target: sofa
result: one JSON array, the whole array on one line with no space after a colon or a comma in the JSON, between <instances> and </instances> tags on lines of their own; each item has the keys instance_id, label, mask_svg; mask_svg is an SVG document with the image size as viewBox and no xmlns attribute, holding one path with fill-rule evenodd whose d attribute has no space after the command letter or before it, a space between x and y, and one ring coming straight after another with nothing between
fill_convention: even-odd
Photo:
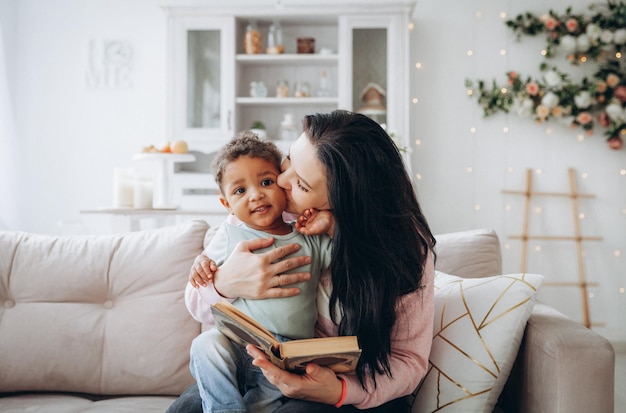
<instances>
[{"instance_id":1,"label":"sofa","mask_svg":"<svg viewBox=\"0 0 626 413\"><path fill-rule=\"evenodd\" d=\"M0 412L163 412L193 380L188 369L190 343L204 328L189 316L184 304L183 293L192 261L202 250L211 232L205 221L189 221L168 227L127 233L86 236L54 236L11 231L0 232ZM519 347L511 349L517 356L494 410L499 412L566 413L613 412L614 388L614 351L607 340L544 304L534 302ZM463 277L488 277L502 273L499 239L493 230L483 229L437 235L437 270Z\"/></svg>"}]
</instances>

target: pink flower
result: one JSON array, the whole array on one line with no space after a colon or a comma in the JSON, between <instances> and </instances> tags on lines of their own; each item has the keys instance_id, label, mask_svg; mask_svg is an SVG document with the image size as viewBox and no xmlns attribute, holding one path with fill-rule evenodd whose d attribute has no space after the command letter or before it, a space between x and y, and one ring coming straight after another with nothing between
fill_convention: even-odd
<instances>
[{"instance_id":1,"label":"pink flower","mask_svg":"<svg viewBox=\"0 0 626 413\"><path fill-rule=\"evenodd\" d=\"M607 76L606 82L609 87L614 87L618 85L620 81L620 78L616 75L612 73Z\"/></svg>"},{"instance_id":2,"label":"pink flower","mask_svg":"<svg viewBox=\"0 0 626 413\"><path fill-rule=\"evenodd\" d=\"M585 125L592 121L592 117L589 112L585 112L587 111L583 112L582 112L577 115L576 118L577 123L581 125Z\"/></svg>"},{"instance_id":3,"label":"pink flower","mask_svg":"<svg viewBox=\"0 0 626 413\"><path fill-rule=\"evenodd\" d=\"M626 86L619 86L615 89L614 94L614 96L619 100L622 102L626 102Z\"/></svg>"},{"instance_id":4,"label":"pink flower","mask_svg":"<svg viewBox=\"0 0 626 413\"><path fill-rule=\"evenodd\" d=\"M513 85L517 77L517 73L515 71L512 71L508 72L508 83L509 85Z\"/></svg>"},{"instance_id":5,"label":"pink flower","mask_svg":"<svg viewBox=\"0 0 626 413\"><path fill-rule=\"evenodd\" d=\"M571 18L566 21L566 27L569 32L575 32L578 28L579 25L577 20L573 18Z\"/></svg>"},{"instance_id":6,"label":"pink flower","mask_svg":"<svg viewBox=\"0 0 626 413\"><path fill-rule=\"evenodd\" d=\"M551 16L547 18L544 23L545 27L550 31L552 31L556 29L559 25L560 24L558 20Z\"/></svg>"},{"instance_id":7,"label":"pink flower","mask_svg":"<svg viewBox=\"0 0 626 413\"><path fill-rule=\"evenodd\" d=\"M529 95L534 96L539 92L539 87L537 83L533 82L529 82L526 86L525 90Z\"/></svg>"},{"instance_id":8,"label":"pink flower","mask_svg":"<svg viewBox=\"0 0 626 413\"><path fill-rule=\"evenodd\" d=\"M623 146L623 142L621 138L622 137L617 136L615 137L613 137L608 140L608 145L611 149L618 150L622 148Z\"/></svg>"},{"instance_id":9,"label":"pink flower","mask_svg":"<svg viewBox=\"0 0 626 413\"><path fill-rule=\"evenodd\" d=\"M607 127L609 126L611 121L609 115L604 111L599 114L598 119L599 124L603 127Z\"/></svg>"},{"instance_id":10,"label":"pink flower","mask_svg":"<svg viewBox=\"0 0 626 413\"><path fill-rule=\"evenodd\" d=\"M604 93L605 92L607 88L607 84L603 81L599 80L597 84L597 92L602 93Z\"/></svg>"}]
</instances>

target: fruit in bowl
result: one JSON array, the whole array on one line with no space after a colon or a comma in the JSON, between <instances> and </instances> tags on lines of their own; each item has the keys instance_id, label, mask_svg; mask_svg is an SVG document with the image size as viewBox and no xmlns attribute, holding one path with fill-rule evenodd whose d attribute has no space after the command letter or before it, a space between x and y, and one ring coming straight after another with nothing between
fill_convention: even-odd
<instances>
[{"instance_id":1,"label":"fruit in bowl","mask_svg":"<svg viewBox=\"0 0 626 413\"><path fill-rule=\"evenodd\" d=\"M188 153L188 145L186 141L182 140L177 140L170 143L169 141L164 143L159 149L153 145L146 146L142 148L142 153L166 153L183 154Z\"/></svg>"},{"instance_id":2,"label":"fruit in bowl","mask_svg":"<svg viewBox=\"0 0 626 413\"><path fill-rule=\"evenodd\" d=\"M170 149L172 153L179 154L183 154L188 152L188 145L186 141L182 140L175 140L177 141L173 141L170 145Z\"/></svg>"}]
</instances>

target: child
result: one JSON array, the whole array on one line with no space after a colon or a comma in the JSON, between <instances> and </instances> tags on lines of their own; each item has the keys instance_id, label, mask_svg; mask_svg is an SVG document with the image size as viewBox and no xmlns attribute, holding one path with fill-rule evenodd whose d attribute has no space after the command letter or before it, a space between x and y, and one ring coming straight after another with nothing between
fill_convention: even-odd
<instances>
[{"instance_id":1,"label":"child","mask_svg":"<svg viewBox=\"0 0 626 413\"><path fill-rule=\"evenodd\" d=\"M297 272L310 272L311 280L296 285L302 292L294 297L256 300L236 298L232 304L250 315L271 331L281 340L312 338L317 317L316 296L320 273L330 265L331 238L324 235L305 236L298 231L295 224L284 222L282 214L287 202L283 190L275 182L280 173L281 153L271 141L262 141L253 133L245 131L220 150L213 162L212 169L221 192L220 201L236 219L222 224L201 256L197 258L191 271L190 282L194 287L212 279L213 272L221 265L240 241L271 236L276 240L270 249L297 242L301 247L297 254L311 256L310 266L297 268ZM272 411L281 405L282 393L266 380L258 369L252 366L245 349L231 342L215 328L204 333L194 340L193 346L201 346L212 368L200 371L192 361L191 369L200 389L204 411L250 411L259 412ZM301 220L297 228L301 228L307 224ZM325 231L331 231L330 218Z\"/></svg>"}]
</instances>

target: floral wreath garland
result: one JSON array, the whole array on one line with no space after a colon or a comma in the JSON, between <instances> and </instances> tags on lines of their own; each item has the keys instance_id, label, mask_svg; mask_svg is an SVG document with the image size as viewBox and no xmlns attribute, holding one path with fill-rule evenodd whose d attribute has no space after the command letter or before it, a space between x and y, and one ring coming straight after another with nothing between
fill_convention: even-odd
<instances>
[{"instance_id":1,"label":"floral wreath garland","mask_svg":"<svg viewBox=\"0 0 626 413\"><path fill-rule=\"evenodd\" d=\"M552 11L539 17L529 13L520 14L515 19L506 21L506 25L515 33L518 39L523 35L536 35L543 32L547 34L547 48L541 53L547 58L553 58L557 48L565 52L567 60L573 65L594 61L599 65L592 79L584 78L578 84L570 81L568 75L554 67L550 67L544 60L538 68L544 73L542 79L534 80L528 76L525 80L515 71L507 72L507 86L499 86L494 79L490 87L481 79L475 83L467 78L466 85L470 97L476 96L485 117L501 112L513 112L523 117L533 117L537 125L553 118L571 127L581 127L590 137L596 124L606 129L605 135L610 149L621 149L626 138L626 63L623 59L622 49L626 49L626 3L610 1L605 5L590 5L589 9L595 13L591 17L573 13L570 6L562 16Z\"/></svg>"}]
</instances>

